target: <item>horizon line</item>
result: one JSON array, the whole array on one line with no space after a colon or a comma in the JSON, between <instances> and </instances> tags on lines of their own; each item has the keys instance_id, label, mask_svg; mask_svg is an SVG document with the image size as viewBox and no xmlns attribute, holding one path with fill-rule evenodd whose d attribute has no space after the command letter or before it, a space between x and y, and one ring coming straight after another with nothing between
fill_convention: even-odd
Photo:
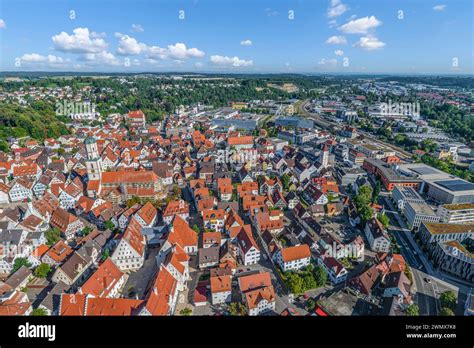
<instances>
[{"instance_id":1,"label":"horizon line","mask_svg":"<svg viewBox=\"0 0 474 348\"><path fill-rule=\"evenodd\" d=\"M456 76L463 77L474 77L474 73L463 73L455 72L451 73L447 72L438 73L432 72L235 72L229 72L195 71L175 71L171 70L167 71L138 71L134 72L112 71L49 71L38 70L34 71L0 71L0 75L13 74L70 74L75 75L82 74L91 75L98 74L105 75L109 74L118 75L145 75L149 74L154 75L164 74L185 75L295 75L308 76L327 75L325 76L340 75L344 76L351 75L393 75L412 76L416 75L431 76L447 76L452 77Z\"/></svg>"}]
</instances>

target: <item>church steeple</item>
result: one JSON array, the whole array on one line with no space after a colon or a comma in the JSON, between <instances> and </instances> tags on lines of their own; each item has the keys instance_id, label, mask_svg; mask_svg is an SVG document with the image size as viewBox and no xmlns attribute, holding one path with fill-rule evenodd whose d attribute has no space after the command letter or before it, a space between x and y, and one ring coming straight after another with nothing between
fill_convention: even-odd
<instances>
[{"instance_id":1,"label":"church steeple","mask_svg":"<svg viewBox=\"0 0 474 348\"><path fill-rule=\"evenodd\" d=\"M85 140L86 151L87 157L86 162L86 166L89 180L100 180L102 171L102 161L100 157L96 140L92 137L87 137Z\"/></svg>"}]
</instances>

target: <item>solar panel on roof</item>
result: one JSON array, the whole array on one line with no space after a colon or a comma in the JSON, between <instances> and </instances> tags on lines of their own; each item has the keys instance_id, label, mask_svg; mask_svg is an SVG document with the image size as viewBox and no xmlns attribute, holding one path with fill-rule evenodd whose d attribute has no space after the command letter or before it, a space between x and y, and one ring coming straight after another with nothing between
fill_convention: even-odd
<instances>
[{"instance_id":1,"label":"solar panel on roof","mask_svg":"<svg viewBox=\"0 0 474 348\"><path fill-rule=\"evenodd\" d=\"M411 168L411 170L421 175L432 174L437 174L435 173L439 172L434 169L429 167L420 167L416 168Z\"/></svg>"},{"instance_id":2,"label":"solar panel on roof","mask_svg":"<svg viewBox=\"0 0 474 348\"><path fill-rule=\"evenodd\" d=\"M456 180L437 181L436 184L441 186L449 190L456 192L461 191L474 190L474 184L463 180L461 179L454 179Z\"/></svg>"}]
</instances>

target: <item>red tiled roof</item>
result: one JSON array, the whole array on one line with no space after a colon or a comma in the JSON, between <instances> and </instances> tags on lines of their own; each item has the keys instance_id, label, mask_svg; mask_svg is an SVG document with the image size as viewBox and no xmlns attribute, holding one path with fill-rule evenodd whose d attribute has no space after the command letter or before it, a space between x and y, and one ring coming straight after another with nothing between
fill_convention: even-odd
<instances>
[{"instance_id":1,"label":"red tiled roof","mask_svg":"<svg viewBox=\"0 0 474 348\"><path fill-rule=\"evenodd\" d=\"M170 201L166 207L163 213L163 216L167 216L186 213L189 213L189 204L183 200L173 200L175 201Z\"/></svg>"},{"instance_id":2,"label":"red tiled roof","mask_svg":"<svg viewBox=\"0 0 474 348\"><path fill-rule=\"evenodd\" d=\"M57 208L59 209L56 209L51 218L50 223L53 227L57 227L58 228L64 233L67 229L69 225L77 220L78 220L78 218L65 210L61 208Z\"/></svg>"},{"instance_id":3,"label":"red tiled roof","mask_svg":"<svg viewBox=\"0 0 474 348\"><path fill-rule=\"evenodd\" d=\"M230 137L227 139L228 145L232 146L233 145L248 145L253 144L253 140L254 140L253 136L240 136L238 137Z\"/></svg>"},{"instance_id":4,"label":"red tiled roof","mask_svg":"<svg viewBox=\"0 0 474 348\"><path fill-rule=\"evenodd\" d=\"M137 215L139 215L147 225L151 224L152 222L155 218L157 214L157 209L149 202L147 202L139 211L138 209Z\"/></svg>"},{"instance_id":5,"label":"red tiled roof","mask_svg":"<svg viewBox=\"0 0 474 348\"><path fill-rule=\"evenodd\" d=\"M177 284L177 280L171 275L165 267L161 267L156 278L148 299L146 303L146 308L151 315L163 316L169 314L169 306L170 296L174 295L176 290Z\"/></svg>"},{"instance_id":6,"label":"red tiled roof","mask_svg":"<svg viewBox=\"0 0 474 348\"><path fill-rule=\"evenodd\" d=\"M256 308L262 300L267 300L265 301L271 302L275 301L275 295L274 290L272 285L266 287L254 290L251 290L245 293L246 301L249 308L250 309Z\"/></svg>"},{"instance_id":7,"label":"red tiled roof","mask_svg":"<svg viewBox=\"0 0 474 348\"><path fill-rule=\"evenodd\" d=\"M85 316L130 316L135 314L144 302L143 300L130 299L122 298L88 298L87 301L86 311Z\"/></svg>"},{"instance_id":8,"label":"red tiled roof","mask_svg":"<svg viewBox=\"0 0 474 348\"><path fill-rule=\"evenodd\" d=\"M118 171L116 172L106 172L102 173L102 184L118 184L125 183L123 184L140 183L155 183L159 181L159 179L156 174L152 171Z\"/></svg>"},{"instance_id":9,"label":"red tiled roof","mask_svg":"<svg viewBox=\"0 0 474 348\"><path fill-rule=\"evenodd\" d=\"M306 243L301 245L288 247L281 250L282 258L284 262L290 262L292 261L301 259L311 257L311 252L309 247Z\"/></svg>"},{"instance_id":10,"label":"red tiled roof","mask_svg":"<svg viewBox=\"0 0 474 348\"><path fill-rule=\"evenodd\" d=\"M60 240L52 246L46 253L46 255L56 262L61 263L67 256L73 252L73 249L66 244L63 240Z\"/></svg>"},{"instance_id":11,"label":"red tiled roof","mask_svg":"<svg viewBox=\"0 0 474 348\"><path fill-rule=\"evenodd\" d=\"M264 272L262 273L254 274L246 276L243 276L238 278L239 286L240 290L244 293L250 290L251 290L263 287L267 287L272 285L271 280L270 273L268 272Z\"/></svg>"},{"instance_id":12,"label":"red tiled roof","mask_svg":"<svg viewBox=\"0 0 474 348\"><path fill-rule=\"evenodd\" d=\"M141 233L141 229L142 227L138 221L133 217L132 217L123 235L123 239L128 242L131 247L140 255L143 255L145 248L145 237Z\"/></svg>"},{"instance_id":13,"label":"red tiled roof","mask_svg":"<svg viewBox=\"0 0 474 348\"><path fill-rule=\"evenodd\" d=\"M197 234L194 230L189 227L189 224L178 215L176 215L173 220L172 225L172 230L168 236L168 241L172 244L179 244L183 248L190 246L197 246L198 238Z\"/></svg>"},{"instance_id":14,"label":"red tiled roof","mask_svg":"<svg viewBox=\"0 0 474 348\"><path fill-rule=\"evenodd\" d=\"M124 274L114 263L110 258L107 258L83 285L80 290L84 294L88 294L93 295L96 297L108 297L110 292L118 282Z\"/></svg>"},{"instance_id":15,"label":"red tiled roof","mask_svg":"<svg viewBox=\"0 0 474 348\"><path fill-rule=\"evenodd\" d=\"M213 293L217 293L222 292L231 291L231 276L229 275L222 275L224 276L219 276L211 277L210 280L211 292Z\"/></svg>"}]
</instances>

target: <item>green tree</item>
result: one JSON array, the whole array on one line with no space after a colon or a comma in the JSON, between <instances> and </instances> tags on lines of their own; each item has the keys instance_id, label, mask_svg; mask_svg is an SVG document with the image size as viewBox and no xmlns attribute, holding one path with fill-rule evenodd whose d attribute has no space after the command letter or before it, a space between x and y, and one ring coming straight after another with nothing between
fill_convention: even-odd
<instances>
[{"instance_id":1,"label":"green tree","mask_svg":"<svg viewBox=\"0 0 474 348\"><path fill-rule=\"evenodd\" d=\"M280 179L282 183L283 189L287 191L289 189L290 177L289 175L285 173L280 178Z\"/></svg>"},{"instance_id":2,"label":"green tree","mask_svg":"<svg viewBox=\"0 0 474 348\"><path fill-rule=\"evenodd\" d=\"M33 309L30 315L33 316L47 316L47 313L45 309L43 308L37 308Z\"/></svg>"},{"instance_id":3,"label":"green tree","mask_svg":"<svg viewBox=\"0 0 474 348\"><path fill-rule=\"evenodd\" d=\"M439 298L440 299L441 307L445 307L450 309L454 311L456 308L457 303L457 299L456 295L453 291L449 290L442 293Z\"/></svg>"},{"instance_id":4,"label":"green tree","mask_svg":"<svg viewBox=\"0 0 474 348\"><path fill-rule=\"evenodd\" d=\"M104 227L108 230L113 230L115 229L115 225L114 224L111 220L107 220L106 222L105 220Z\"/></svg>"},{"instance_id":5,"label":"green tree","mask_svg":"<svg viewBox=\"0 0 474 348\"><path fill-rule=\"evenodd\" d=\"M288 288L290 289L291 293L299 295L300 294L304 293L305 289L304 279L301 277L295 272L288 272L284 275L286 276Z\"/></svg>"},{"instance_id":6,"label":"green tree","mask_svg":"<svg viewBox=\"0 0 474 348\"><path fill-rule=\"evenodd\" d=\"M384 227L387 228L389 226L390 222L389 218L388 217L385 213L381 214L378 214L377 218Z\"/></svg>"},{"instance_id":7,"label":"green tree","mask_svg":"<svg viewBox=\"0 0 474 348\"><path fill-rule=\"evenodd\" d=\"M235 316L243 316L247 314L247 313L246 309L242 303L238 302L233 302L229 304L228 309L230 315Z\"/></svg>"},{"instance_id":8,"label":"green tree","mask_svg":"<svg viewBox=\"0 0 474 348\"><path fill-rule=\"evenodd\" d=\"M27 258L19 257L20 258L16 258L13 265L12 273L16 272L17 270L23 266L27 267L28 268L32 267L32 265L28 260Z\"/></svg>"},{"instance_id":9,"label":"green tree","mask_svg":"<svg viewBox=\"0 0 474 348\"><path fill-rule=\"evenodd\" d=\"M106 260L110 255L110 252L108 248L107 248L103 251L102 256L101 258L102 262Z\"/></svg>"},{"instance_id":10,"label":"green tree","mask_svg":"<svg viewBox=\"0 0 474 348\"><path fill-rule=\"evenodd\" d=\"M51 268L48 264L44 263L42 263L35 269L34 273L36 277L41 278L46 278L49 273L50 273L51 269Z\"/></svg>"},{"instance_id":11,"label":"green tree","mask_svg":"<svg viewBox=\"0 0 474 348\"><path fill-rule=\"evenodd\" d=\"M375 188L372 195L372 203L376 203L378 200L379 195L381 191L381 185L380 181L377 180Z\"/></svg>"},{"instance_id":12,"label":"green tree","mask_svg":"<svg viewBox=\"0 0 474 348\"><path fill-rule=\"evenodd\" d=\"M86 236L91 232L92 232L92 228L89 226L87 226L83 228L82 233L85 237Z\"/></svg>"},{"instance_id":13,"label":"green tree","mask_svg":"<svg viewBox=\"0 0 474 348\"><path fill-rule=\"evenodd\" d=\"M137 204L141 203L141 199L139 197L135 196L134 196L128 200L126 204L128 208L129 208L135 205L136 204Z\"/></svg>"},{"instance_id":14,"label":"green tree","mask_svg":"<svg viewBox=\"0 0 474 348\"><path fill-rule=\"evenodd\" d=\"M303 276L303 282L305 290L313 289L318 287L318 282L317 284L315 277L309 272Z\"/></svg>"},{"instance_id":15,"label":"green tree","mask_svg":"<svg viewBox=\"0 0 474 348\"><path fill-rule=\"evenodd\" d=\"M353 201L356 207L358 213L361 219L361 222L364 223L372 218L373 214L373 209L370 205L372 198L372 188L368 185L363 185L358 189L358 193L353 197Z\"/></svg>"},{"instance_id":16,"label":"green tree","mask_svg":"<svg viewBox=\"0 0 474 348\"><path fill-rule=\"evenodd\" d=\"M316 305L316 300L312 298L309 298L306 302L305 304L306 310L310 313L314 312Z\"/></svg>"},{"instance_id":17,"label":"green tree","mask_svg":"<svg viewBox=\"0 0 474 348\"><path fill-rule=\"evenodd\" d=\"M419 309L418 305L414 304L410 304L406 309L406 314L409 316L418 316L419 314Z\"/></svg>"},{"instance_id":18,"label":"green tree","mask_svg":"<svg viewBox=\"0 0 474 348\"><path fill-rule=\"evenodd\" d=\"M410 283L413 283L413 276L410 268L407 264L404 271L404 273L407 277L409 279Z\"/></svg>"},{"instance_id":19,"label":"green tree","mask_svg":"<svg viewBox=\"0 0 474 348\"><path fill-rule=\"evenodd\" d=\"M354 205L355 203L357 209L370 204L371 202L372 194L372 190L370 186L366 184L366 185L361 186L358 190L358 192L356 196L355 194L354 201Z\"/></svg>"},{"instance_id":20,"label":"green tree","mask_svg":"<svg viewBox=\"0 0 474 348\"><path fill-rule=\"evenodd\" d=\"M45 237L47 241L46 244L49 246L51 246L60 240L61 231L58 228L54 227L56 228L49 229L49 230L45 232Z\"/></svg>"},{"instance_id":21,"label":"green tree","mask_svg":"<svg viewBox=\"0 0 474 348\"><path fill-rule=\"evenodd\" d=\"M199 234L200 232L200 230L197 224L193 224L192 228L195 232Z\"/></svg>"},{"instance_id":22,"label":"green tree","mask_svg":"<svg viewBox=\"0 0 474 348\"><path fill-rule=\"evenodd\" d=\"M327 273L323 267L318 265L318 266L315 267L313 272L316 283L317 286L320 287L324 286L326 284L328 277Z\"/></svg>"},{"instance_id":23,"label":"green tree","mask_svg":"<svg viewBox=\"0 0 474 348\"><path fill-rule=\"evenodd\" d=\"M439 315L442 316L454 316L455 314L452 309L451 309L447 307L443 307L440 312Z\"/></svg>"},{"instance_id":24,"label":"green tree","mask_svg":"<svg viewBox=\"0 0 474 348\"><path fill-rule=\"evenodd\" d=\"M192 310L191 309L186 307L187 308L182 309L179 313L180 313L180 315L186 316L190 316L192 314Z\"/></svg>"}]
</instances>

